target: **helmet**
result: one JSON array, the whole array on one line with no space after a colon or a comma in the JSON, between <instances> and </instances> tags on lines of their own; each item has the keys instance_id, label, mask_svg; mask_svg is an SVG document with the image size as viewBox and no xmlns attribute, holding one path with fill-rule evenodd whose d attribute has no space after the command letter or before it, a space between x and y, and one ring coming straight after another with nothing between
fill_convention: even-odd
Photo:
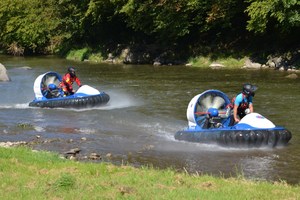
<instances>
[{"instance_id":1,"label":"helmet","mask_svg":"<svg viewBox=\"0 0 300 200\"><path fill-rule=\"evenodd\" d=\"M245 94L250 95L254 97L255 93L256 89L257 91L257 86L247 83L243 85L242 92Z\"/></svg>"},{"instance_id":2,"label":"helmet","mask_svg":"<svg viewBox=\"0 0 300 200\"><path fill-rule=\"evenodd\" d=\"M76 75L75 72L75 68L73 67L68 67L68 71L72 77Z\"/></svg>"},{"instance_id":3,"label":"helmet","mask_svg":"<svg viewBox=\"0 0 300 200\"><path fill-rule=\"evenodd\" d=\"M50 90L54 90L58 87L56 85L52 83L53 84L49 84L48 87Z\"/></svg>"}]
</instances>

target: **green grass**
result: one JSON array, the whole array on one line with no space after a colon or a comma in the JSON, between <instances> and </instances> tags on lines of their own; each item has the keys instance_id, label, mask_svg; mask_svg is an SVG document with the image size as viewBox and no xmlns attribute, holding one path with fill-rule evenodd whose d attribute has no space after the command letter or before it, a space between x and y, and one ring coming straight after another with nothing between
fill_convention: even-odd
<instances>
[{"instance_id":1,"label":"green grass","mask_svg":"<svg viewBox=\"0 0 300 200\"><path fill-rule=\"evenodd\" d=\"M101 53L90 53L92 54L88 55L88 60L92 62L95 62L100 63L104 61L104 59Z\"/></svg>"},{"instance_id":2,"label":"green grass","mask_svg":"<svg viewBox=\"0 0 300 200\"><path fill-rule=\"evenodd\" d=\"M44 152L33 152L29 149L24 147L16 148L0 148L0 193L1 199L71 199L149 199L227 199L234 200L247 199L251 200L256 199L270 199L274 200L279 199L300 199L300 187L288 185L284 182L272 183L261 181L252 181L246 180L242 177L225 179L206 175L189 175L185 173L178 173L171 169L162 170L158 170L151 167L142 167L138 169L130 166L117 166L106 163L83 163L62 159L56 154Z\"/></svg>"},{"instance_id":3,"label":"green grass","mask_svg":"<svg viewBox=\"0 0 300 200\"><path fill-rule=\"evenodd\" d=\"M89 49L88 48L84 48L82 49L76 49L76 50L74 49L69 51L66 57L66 59L72 60L83 61L85 60L83 59L86 59L89 52Z\"/></svg>"},{"instance_id":4,"label":"green grass","mask_svg":"<svg viewBox=\"0 0 300 200\"><path fill-rule=\"evenodd\" d=\"M100 52L94 53L92 53L88 48L85 48L81 49L74 49L69 51L66 57L66 59L71 60L82 61L87 60L92 62L96 62L100 63L104 61L104 59L101 53Z\"/></svg>"},{"instance_id":5,"label":"green grass","mask_svg":"<svg viewBox=\"0 0 300 200\"><path fill-rule=\"evenodd\" d=\"M189 63L193 65L191 66L198 67L208 67L213 63L218 63L224 65L224 67L229 68L239 68L243 67L244 64L246 59L245 57L240 59L232 58L233 57L221 58L216 58L212 59L211 57L207 57L199 56L200 57L191 58L189 59Z\"/></svg>"}]
</instances>

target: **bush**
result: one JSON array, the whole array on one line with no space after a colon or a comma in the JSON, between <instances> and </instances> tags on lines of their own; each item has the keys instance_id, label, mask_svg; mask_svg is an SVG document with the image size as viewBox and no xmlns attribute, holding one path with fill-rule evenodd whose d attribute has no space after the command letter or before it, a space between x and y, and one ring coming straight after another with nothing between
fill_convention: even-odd
<instances>
[{"instance_id":1,"label":"bush","mask_svg":"<svg viewBox=\"0 0 300 200\"><path fill-rule=\"evenodd\" d=\"M87 48L82 48L84 49L79 49L75 50L73 49L69 51L66 58L70 60L84 61L82 60L87 59L89 51L89 49Z\"/></svg>"}]
</instances>

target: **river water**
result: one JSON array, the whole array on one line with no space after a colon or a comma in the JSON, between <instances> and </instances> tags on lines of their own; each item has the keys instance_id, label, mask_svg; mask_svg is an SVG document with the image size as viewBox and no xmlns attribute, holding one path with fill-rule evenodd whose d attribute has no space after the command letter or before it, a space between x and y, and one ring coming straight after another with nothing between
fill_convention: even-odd
<instances>
[{"instance_id":1,"label":"river water","mask_svg":"<svg viewBox=\"0 0 300 200\"><path fill-rule=\"evenodd\" d=\"M12 82L0 82L1 97L0 102L0 141L33 141L37 140L50 141L42 143L36 142L34 149L63 153L73 148L80 148L83 156L94 152L102 155L102 160L116 164L129 164L137 167L143 165L159 168L171 168L181 171L227 177L242 175L249 179L275 181L285 181L292 184L300 184L300 132L299 128L300 116L300 80L284 78L289 73L270 70L232 70L226 69L218 70L194 68L182 66L115 65L105 64L93 64L85 62L75 62L53 57L16 57L0 56L0 63L5 65ZM283 126L289 129L293 136L288 146L275 148L260 148L256 149L238 148L226 148L215 145L199 144L178 141L174 140L174 133L187 127L186 109L189 102L194 96L208 89L218 89L227 94L230 98L241 91L241 85L246 82L256 84L259 88L254 99L255 111L270 119L274 124ZM83 84L87 84L109 94L111 98L110 102L105 106L91 109L80 110L70 109L50 109L32 108L27 105L34 99L33 86L35 78L39 75L48 71L55 71L61 74L65 73L67 66L76 66L77 73ZM31 67L30 71L23 67Z\"/></svg>"}]
</instances>

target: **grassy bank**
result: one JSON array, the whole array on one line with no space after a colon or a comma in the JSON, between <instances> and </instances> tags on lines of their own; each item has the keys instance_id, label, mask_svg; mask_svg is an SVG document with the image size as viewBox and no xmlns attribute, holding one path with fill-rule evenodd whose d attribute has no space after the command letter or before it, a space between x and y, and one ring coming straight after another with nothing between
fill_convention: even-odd
<instances>
[{"instance_id":1,"label":"grassy bank","mask_svg":"<svg viewBox=\"0 0 300 200\"><path fill-rule=\"evenodd\" d=\"M227 67L228 68L239 68L243 67L245 63L246 57L239 59L238 59L231 57L223 58L213 59L210 57L198 56L200 57L191 58L190 57L189 62L192 66L197 67L208 67L212 64L216 63Z\"/></svg>"},{"instance_id":2,"label":"grassy bank","mask_svg":"<svg viewBox=\"0 0 300 200\"><path fill-rule=\"evenodd\" d=\"M92 62L103 62L104 59L101 53L99 52L94 53L91 49L87 48L83 48L81 49L76 49L70 50L66 56L66 59L80 61L88 60Z\"/></svg>"},{"instance_id":3,"label":"grassy bank","mask_svg":"<svg viewBox=\"0 0 300 200\"><path fill-rule=\"evenodd\" d=\"M300 199L300 187L288 185L283 182L279 183L258 182L248 181L243 178L234 178L226 179L203 175L190 175L182 173L177 173L173 170L157 170L146 167L138 169L128 166L115 166L111 164L103 163L83 163L62 159L57 155L45 152L33 152L29 149L23 148L0 148L0 179L1 177L0 195L2 199L91 199L232 199L281 199Z\"/></svg>"},{"instance_id":4,"label":"grassy bank","mask_svg":"<svg viewBox=\"0 0 300 200\"><path fill-rule=\"evenodd\" d=\"M238 59L236 58L231 57L213 58L210 56L200 56L196 57L193 57L187 60L187 64L188 62L191 66L198 67L208 67L212 64L217 63L217 64L225 66L229 68L238 68L242 67L245 63L246 57ZM97 62L99 63L104 62L105 59L102 54L100 50L96 51L96 53L92 53L92 50L87 48L81 48L83 49L78 49L70 50L66 56L66 59L79 61L83 61L86 60L92 62ZM115 60L122 62L123 58L120 57L123 55L117 55L117 57L115 57ZM153 63L148 63L151 64Z\"/></svg>"}]
</instances>

